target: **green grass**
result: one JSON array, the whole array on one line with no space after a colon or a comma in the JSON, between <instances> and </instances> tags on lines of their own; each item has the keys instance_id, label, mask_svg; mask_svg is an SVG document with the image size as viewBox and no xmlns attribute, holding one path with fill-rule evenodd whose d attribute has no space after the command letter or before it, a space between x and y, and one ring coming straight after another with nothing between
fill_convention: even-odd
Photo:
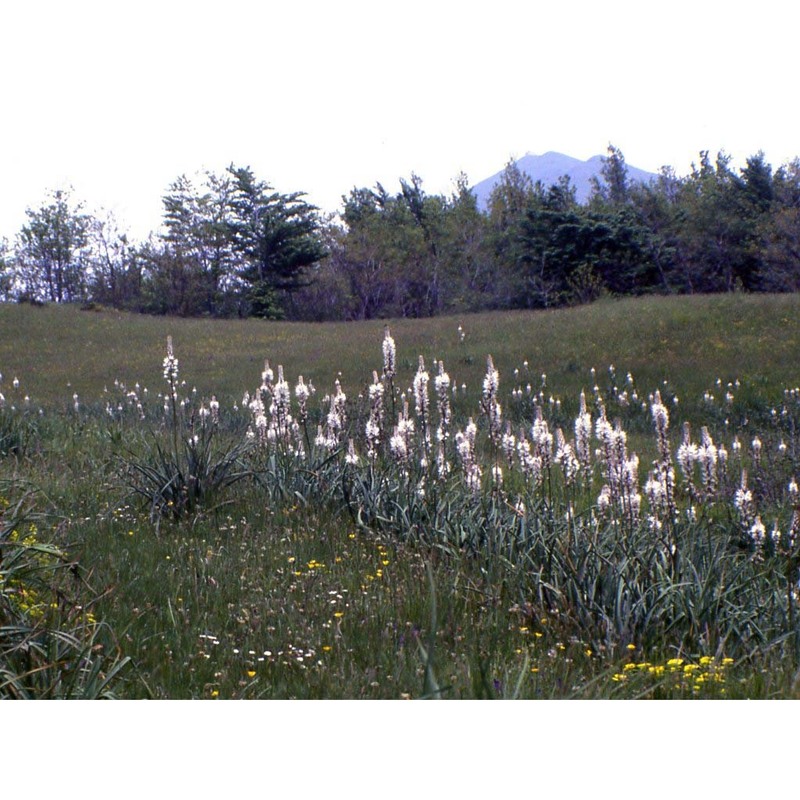
<instances>
[{"instance_id":1,"label":"green grass","mask_svg":"<svg viewBox=\"0 0 800 800\"><path fill-rule=\"evenodd\" d=\"M796 407L774 421L770 409L784 402L783 388L796 386L800 297L642 298L545 313L502 313L389 323L398 347L399 387L410 385L419 355L441 358L454 381L469 386L456 408L454 431L475 415L488 352L498 367L505 415L530 424L530 406L507 397L512 388L530 381L537 392L546 373L544 414L569 437L578 392L592 389L591 367L612 411L631 433L628 446L641 454L640 485L655 454L649 410L627 409L609 396L631 371L642 398L658 387L681 398L670 410L674 452L682 417L709 426L717 444L760 434L766 450L762 465L734 457L716 504L697 503L698 521L675 528L680 558L670 558L667 539L624 521L593 522L601 477L570 490L556 468L540 488L527 488L516 470L507 470L504 491L492 489L487 468L481 497L469 496L457 475L438 481L414 467L408 475L390 464L348 473L340 456L315 453L301 465L277 449L264 453L242 443L247 413L232 414L231 403L258 386L264 358L284 366L290 383L300 373L317 384L316 406L339 372L351 400L381 366L382 323L326 325L151 318L69 308L0 306L0 369L8 407L30 394L33 410L1 413L8 440L21 443L0 455L0 532L0 631L12 619L42 656L33 675L51 676L45 692L25 674L14 683L20 695L60 696L67 674L72 695L175 698L401 698L789 697L797 694L796 600L788 599L786 577L796 571L797 552L748 548L730 504L742 464L747 466L760 513L787 532L792 511L785 488L800 459ZM235 454L230 467L251 477L214 486L213 497L182 506L173 467L189 482L204 472L185 448L189 421L173 432L154 395L167 390L161 372L167 334L173 338L183 380L223 399L223 419L212 458ZM148 418L112 420L104 413L104 390L117 380L150 387ZM36 522L37 548L55 546L44 571L34 550L20 546L21 503ZM0 632L0 659L15 665L22 648ZM177 493L135 483L134 462ZM731 408L721 402L717 381L741 381ZM60 630L69 633L70 650L47 659ZM69 652L91 653L91 669L84 668ZM548 404L550 391L565 401L561 412ZM425 500L415 494L422 476L427 479ZM492 454L482 422L483 458ZM718 395L713 405L701 400L706 389ZM81 409L72 411L72 392L80 394ZM8 552L14 552L15 573L7 572ZM777 456L781 438L789 449Z\"/></svg>"},{"instance_id":2,"label":"green grass","mask_svg":"<svg viewBox=\"0 0 800 800\"><path fill-rule=\"evenodd\" d=\"M746 377L764 391L777 390L797 382L796 358L800 348L800 296L726 295L610 300L579 308L542 312L509 312L389 322L397 344L400 380L410 382L420 354L431 364L434 357L442 360L455 381L477 389L485 371L485 358L490 352L507 387L515 370L528 360L533 387L538 390L542 372L548 376L548 385L565 397L575 397L581 388L591 390L590 368L596 367L599 380L605 380L605 371L612 363L623 376L629 370L641 386L657 386L666 378L692 398L710 388L718 376L725 382ZM182 373L203 394L235 399L258 385L264 359L283 365L289 378L302 374L323 391L329 391L339 371L347 392L358 392L380 366L380 345L384 321L318 324L161 318L112 312L81 311L76 308L0 305L0 365L7 397L11 378L19 376L21 393L44 406L71 405L73 392L83 400L97 399L117 379L132 387L137 382L161 392L160 366L168 334L174 338ZM467 332L464 344L459 343L458 324Z\"/></svg>"}]
</instances>

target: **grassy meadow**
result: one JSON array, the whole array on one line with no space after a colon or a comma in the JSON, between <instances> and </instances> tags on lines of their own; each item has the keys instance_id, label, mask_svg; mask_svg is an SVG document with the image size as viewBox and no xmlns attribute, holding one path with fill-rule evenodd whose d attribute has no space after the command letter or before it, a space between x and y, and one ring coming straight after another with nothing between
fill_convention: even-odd
<instances>
[{"instance_id":1,"label":"grassy meadow","mask_svg":"<svg viewBox=\"0 0 800 800\"><path fill-rule=\"evenodd\" d=\"M800 641L798 613L800 408L800 297L728 295L603 301L576 309L388 321L397 352L387 365L384 323L314 324L156 318L68 307L0 305L0 697L247 698L781 698L797 696ZM303 403L297 376L316 389Z\"/></svg>"}]
</instances>

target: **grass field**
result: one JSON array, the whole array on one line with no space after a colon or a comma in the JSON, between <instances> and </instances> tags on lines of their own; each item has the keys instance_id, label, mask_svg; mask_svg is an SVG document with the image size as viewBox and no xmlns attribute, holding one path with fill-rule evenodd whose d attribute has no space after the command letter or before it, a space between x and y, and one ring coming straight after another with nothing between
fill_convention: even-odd
<instances>
[{"instance_id":1,"label":"grass field","mask_svg":"<svg viewBox=\"0 0 800 800\"><path fill-rule=\"evenodd\" d=\"M0 695L37 697L328 698L794 697L798 670L798 497L792 486L800 456L798 369L800 297L732 296L630 299L559 311L389 321L397 348L396 371L370 390L373 370L383 372L384 323L310 324L168 319L54 307L0 306L0 368L5 405L0 411ZM575 423L581 390L586 393L592 445L583 451ZM446 423L434 363L440 359L449 375L452 418ZM293 388L300 373L316 387L305 421ZM179 362L176 376L164 359L169 335ZM337 417L334 382L338 376L347 399ZM291 399L284 408L278 364L284 368ZM661 439L653 420L660 412L670 419ZM499 373L499 389L492 389L487 354ZM687 448L680 450L683 421L692 422ZM379 428L370 451L367 420ZM262 385L265 358L275 371ZM477 424L470 450L469 417Z\"/></svg>"},{"instance_id":2,"label":"grass field","mask_svg":"<svg viewBox=\"0 0 800 800\"><path fill-rule=\"evenodd\" d=\"M690 396L701 394L719 377L724 381L745 377L771 391L797 381L797 354L800 350L800 299L794 295L759 296L727 295L601 301L591 306L547 312L509 312L418 320L391 321L392 334L397 342L399 374L410 382L421 353L430 363L441 358L455 380L471 389L479 388L489 352L507 385L526 359L536 382L544 372L553 388L565 396L576 396L582 388L591 389L589 369L603 371L613 363L622 374L630 370L642 385L653 386L668 378ZM288 376L302 375L327 391L340 371L347 392L360 391L379 364L383 322L317 324L179 319L62 308L0 305L0 369L7 385L16 374L33 402L52 407L71 403L73 392L88 400L98 400L115 379L161 389L159 368L167 335L172 335L181 358L182 372L200 392L235 399L258 382L264 359L284 366ZM460 324L466 335L462 344L457 330Z\"/></svg>"}]
</instances>

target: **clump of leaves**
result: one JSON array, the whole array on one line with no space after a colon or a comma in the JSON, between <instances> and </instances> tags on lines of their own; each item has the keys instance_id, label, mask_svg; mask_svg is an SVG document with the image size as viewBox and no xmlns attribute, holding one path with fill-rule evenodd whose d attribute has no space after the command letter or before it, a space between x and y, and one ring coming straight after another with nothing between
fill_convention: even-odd
<instances>
[{"instance_id":1,"label":"clump of leaves","mask_svg":"<svg viewBox=\"0 0 800 800\"><path fill-rule=\"evenodd\" d=\"M247 442L240 441L227 446L217 442L214 426L203 423L197 425L191 419L178 437L167 437L168 442L153 435L143 455L129 454L122 458L125 479L130 489L146 501L153 517L164 516L177 520L193 516L202 509L208 509L219 504L225 490L250 474L244 460L249 447Z\"/></svg>"}]
</instances>

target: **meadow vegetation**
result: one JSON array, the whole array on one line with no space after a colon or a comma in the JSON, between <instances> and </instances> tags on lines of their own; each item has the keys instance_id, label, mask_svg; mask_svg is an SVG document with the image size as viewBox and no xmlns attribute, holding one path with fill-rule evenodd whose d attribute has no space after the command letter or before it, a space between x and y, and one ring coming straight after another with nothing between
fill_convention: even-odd
<instances>
[{"instance_id":1,"label":"meadow vegetation","mask_svg":"<svg viewBox=\"0 0 800 800\"><path fill-rule=\"evenodd\" d=\"M294 698L679 698L794 697L798 691L800 518L797 362L800 301L794 296L728 296L605 301L578 309L506 313L345 325L167 319L46 307L0 306L0 695L8 697Z\"/></svg>"}]
</instances>

